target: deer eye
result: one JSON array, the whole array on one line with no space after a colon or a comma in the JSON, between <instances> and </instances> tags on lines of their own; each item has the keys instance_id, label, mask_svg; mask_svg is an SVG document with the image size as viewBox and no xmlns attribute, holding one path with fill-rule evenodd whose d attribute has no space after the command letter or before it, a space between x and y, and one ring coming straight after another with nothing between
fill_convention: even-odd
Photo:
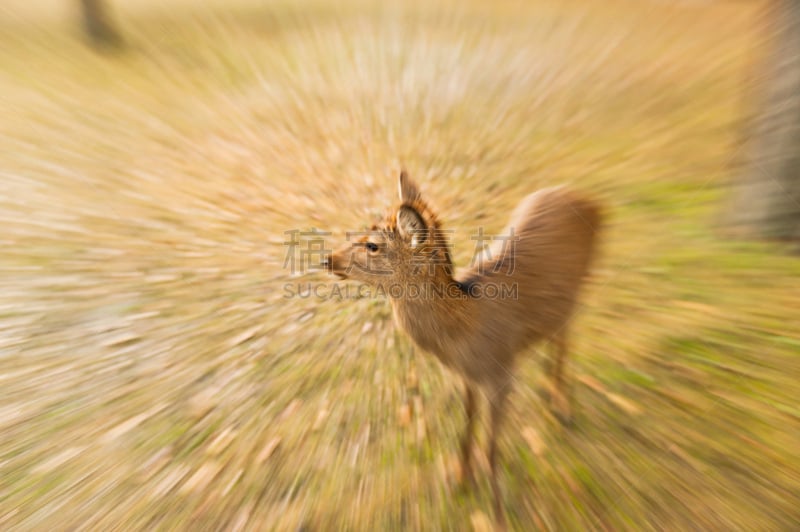
<instances>
[{"instance_id":1,"label":"deer eye","mask_svg":"<svg viewBox=\"0 0 800 532\"><path fill-rule=\"evenodd\" d=\"M372 253L374 253L378 251L378 245L372 242L366 242L365 245L366 249Z\"/></svg>"}]
</instances>

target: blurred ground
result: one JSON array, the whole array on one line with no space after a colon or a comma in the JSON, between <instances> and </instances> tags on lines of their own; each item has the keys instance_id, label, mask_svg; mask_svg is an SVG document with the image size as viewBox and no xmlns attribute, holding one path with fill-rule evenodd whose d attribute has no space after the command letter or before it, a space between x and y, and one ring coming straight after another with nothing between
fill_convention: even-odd
<instances>
[{"instance_id":1,"label":"blurred ground","mask_svg":"<svg viewBox=\"0 0 800 532\"><path fill-rule=\"evenodd\" d=\"M118 56L87 49L65 3L13 1L0 11L0 529L465 529L492 512L486 477L471 494L455 493L449 480L463 423L459 383L394 331L386 301L286 298L285 282L326 281L321 274L292 279L284 267L286 230L329 228L336 243L380 214L394 198L396 169L406 164L456 234L455 259L466 266L475 248L468 235L478 224L497 232L520 197L542 186L564 182L591 192L606 203L611 224L593 285L575 325L573 341L577 423L567 431L551 418L535 391L543 379L535 355L522 365L501 445L505 507L514 528L785 530L800 527L800 311L800 262L774 245L727 241L717 227L748 94L742 85L759 58L758 2L497 2L411 2L391 6L366 2L168 4L114 2L115 12L130 48Z\"/></svg>"}]
</instances>

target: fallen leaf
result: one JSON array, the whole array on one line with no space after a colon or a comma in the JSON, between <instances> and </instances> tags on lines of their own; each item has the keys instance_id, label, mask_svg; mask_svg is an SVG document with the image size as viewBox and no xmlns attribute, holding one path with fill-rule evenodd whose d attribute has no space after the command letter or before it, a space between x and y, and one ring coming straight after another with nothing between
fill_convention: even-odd
<instances>
[{"instance_id":1,"label":"fallen leaf","mask_svg":"<svg viewBox=\"0 0 800 532\"><path fill-rule=\"evenodd\" d=\"M480 511L476 511L471 514L470 519L471 524L475 532L492 532L493 528L492 523L486 514Z\"/></svg>"},{"instance_id":2,"label":"fallen leaf","mask_svg":"<svg viewBox=\"0 0 800 532\"><path fill-rule=\"evenodd\" d=\"M243 469L239 469L234 476L228 483L222 491L222 497L226 496L241 477L243 473Z\"/></svg>"},{"instance_id":3,"label":"fallen leaf","mask_svg":"<svg viewBox=\"0 0 800 532\"><path fill-rule=\"evenodd\" d=\"M204 389L199 392L190 399L188 403L189 409L189 414L196 419L199 419L203 417L215 407L214 397L216 394L217 390L213 389Z\"/></svg>"},{"instance_id":4,"label":"fallen leaf","mask_svg":"<svg viewBox=\"0 0 800 532\"><path fill-rule=\"evenodd\" d=\"M407 403L403 403L398 409L398 421L401 427L405 427L409 425L411 421L411 406Z\"/></svg>"},{"instance_id":5,"label":"fallen leaf","mask_svg":"<svg viewBox=\"0 0 800 532\"><path fill-rule=\"evenodd\" d=\"M236 519L231 528L232 531L238 532L244 530L249 520L252 509L252 502L240 510L236 517Z\"/></svg>"},{"instance_id":6,"label":"fallen leaf","mask_svg":"<svg viewBox=\"0 0 800 532\"><path fill-rule=\"evenodd\" d=\"M150 493L151 498L156 499L169 492L190 470L189 466L181 465L166 474L164 478L160 481Z\"/></svg>"},{"instance_id":7,"label":"fallen leaf","mask_svg":"<svg viewBox=\"0 0 800 532\"><path fill-rule=\"evenodd\" d=\"M412 366L409 371L407 378L407 386L410 392L414 393L418 389L419 383L417 375L415 370Z\"/></svg>"},{"instance_id":8,"label":"fallen leaf","mask_svg":"<svg viewBox=\"0 0 800 532\"><path fill-rule=\"evenodd\" d=\"M190 478L181 486L180 491L183 493L187 493L191 491L198 491L204 489L216 476L222 468L221 464L214 462L207 462L200 466Z\"/></svg>"},{"instance_id":9,"label":"fallen leaf","mask_svg":"<svg viewBox=\"0 0 800 532\"><path fill-rule=\"evenodd\" d=\"M425 438L426 432L426 428L425 419L423 413L423 407L422 398L418 395L414 397L414 409L417 421L417 440L420 444Z\"/></svg>"},{"instance_id":10,"label":"fallen leaf","mask_svg":"<svg viewBox=\"0 0 800 532\"><path fill-rule=\"evenodd\" d=\"M620 408L627 413L631 415L637 415L641 413L641 408L637 405L628 399L616 394L612 393L605 394L610 402Z\"/></svg>"},{"instance_id":11,"label":"fallen leaf","mask_svg":"<svg viewBox=\"0 0 800 532\"><path fill-rule=\"evenodd\" d=\"M267 460L273 453L281 441L281 437L274 437L268 441L257 457L256 462L260 464Z\"/></svg>"},{"instance_id":12,"label":"fallen leaf","mask_svg":"<svg viewBox=\"0 0 800 532\"><path fill-rule=\"evenodd\" d=\"M327 408L323 407L319 411L316 419L312 428L315 431L320 429L329 415Z\"/></svg>"},{"instance_id":13,"label":"fallen leaf","mask_svg":"<svg viewBox=\"0 0 800 532\"><path fill-rule=\"evenodd\" d=\"M229 347L233 347L238 345L252 338L259 330L261 326L255 326L245 331L233 338L228 343Z\"/></svg>"},{"instance_id":14,"label":"fallen leaf","mask_svg":"<svg viewBox=\"0 0 800 532\"><path fill-rule=\"evenodd\" d=\"M114 335L107 339L103 341L101 345L105 347L110 347L140 339L140 335L134 333L128 332L123 332L118 334Z\"/></svg>"},{"instance_id":15,"label":"fallen leaf","mask_svg":"<svg viewBox=\"0 0 800 532\"><path fill-rule=\"evenodd\" d=\"M41 473L47 473L57 468L78 455L85 449L81 447L69 447L36 465L31 471L36 474Z\"/></svg>"},{"instance_id":16,"label":"fallen leaf","mask_svg":"<svg viewBox=\"0 0 800 532\"><path fill-rule=\"evenodd\" d=\"M299 408L302 403L302 401L298 399L293 399L290 403L281 413L278 417L278 421L283 421L287 419L293 415Z\"/></svg>"},{"instance_id":17,"label":"fallen leaf","mask_svg":"<svg viewBox=\"0 0 800 532\"><path fill-rule=\"evenodd\" d=\"M137 426L149 417L147 413L141 413L117 425L106 433L101 440L104 443L108 443L120 437Z\"/></svg>"},{"instance_id":18,"label":"fallen leaf","mask_svg":"<svg viewBox=\"0 0 800 532\"><path fill-rule=\"evenodd\" d=\"M528 426L523 429L521 435L536 456L540 456L544 453L546 446L544 442L536 430L532 427Z\"/></svg>"},{"instance_id":19,"label":"fallen leaf","mask_svg":"<svg viewBox=\"0 0 800 532\"><path fill-rule=\"evenodd\" d=\"M223 451L231 442L236 436L239 433L231 427L228 427L218 435L214 439L209 445L206 450L206 454L212 455L216 455Z\"/></svg>"},{"instance_id":20,"label":"fallen leaf","mask_svg":"<svg viewBox=\"0 0 800 532\"><path fill-rule=\"evenodd\" d=\"M592 377L588 375L581 375L577 377L577 380L596 392L603 394L605 393L605 389L599 381Z\"/></svg>"}]
</instances>

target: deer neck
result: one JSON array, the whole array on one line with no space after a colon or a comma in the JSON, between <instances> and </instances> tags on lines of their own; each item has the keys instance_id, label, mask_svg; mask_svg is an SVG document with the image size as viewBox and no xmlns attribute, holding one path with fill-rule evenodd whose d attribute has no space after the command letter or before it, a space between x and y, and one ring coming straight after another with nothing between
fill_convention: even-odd
<instances>
[{"instance_id":1,"label":"deer neck","mask_svg":"<svg viewBox=\"0 0 800 532\"><path fill-rule=\"evenodd\" d=\"M446 356L454 341L466 339L475 321L477 301L468 297L459 283L455 281L449 273L441 271L403 286L402 293L389 294L395 321L420 347L435 354L441 358Z\"/></svg>"}]
</instances>

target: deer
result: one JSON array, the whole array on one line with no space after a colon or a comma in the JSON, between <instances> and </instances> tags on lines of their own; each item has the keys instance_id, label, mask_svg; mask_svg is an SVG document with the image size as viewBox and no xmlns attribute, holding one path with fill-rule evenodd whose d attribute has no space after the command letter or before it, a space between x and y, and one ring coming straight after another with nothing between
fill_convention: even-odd
<instances>
[{"instance_id":1,"label":"deer","mask_svg":"<svg viewBox=\"0 0 800 532\"><path fill-rule=\"evenodd\" d=\"M557 418L566 425L572 420L572 398L565 374L569 326L592 261L601 224L601 212L597 203L564 186L544 188L525 197L513 212L503 234L514 237L494 241L472 265L456 274L444 228L415 183L404 169L399 174L399 204L389 211L382 223L374 225L359 238L323 257L322 267L339 278L355 280L377 288L390 299L394 323L407 334L418 348L435 356L446 367L463 379L466 425L460 443L459 462L462 482L474 482L472 466L474 428L480 392L488 399L490 413L488 455L494 514L501 525L504 521L497 469L497 439L506 411L517 358L538 343L549 342L555 347L549 370L551 382L548 405Z\"/></svg>"}]
</instances>

